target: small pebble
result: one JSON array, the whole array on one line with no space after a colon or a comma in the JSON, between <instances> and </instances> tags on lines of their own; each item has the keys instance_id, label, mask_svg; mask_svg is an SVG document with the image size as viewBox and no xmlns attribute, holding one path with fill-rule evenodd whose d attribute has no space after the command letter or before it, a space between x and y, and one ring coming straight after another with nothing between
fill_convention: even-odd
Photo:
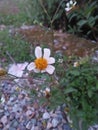
<instances>
[{"instance_id":1,"label":"small pebble","mask_svg":"<svg viewBox=\"0 0 98 130\"><path fill-rule=\"evenodd\" d=\"M31 110L27 110L26 113L27 118L28 117L31 116L32 112Z\"/></svg>"},{"instance_id":2,"label":"small pebble","mask_svg":"<svg viewBox=\"0 0 98 130\"><path fill-rule=\"evenodd\" d=\"M59 124L59 121L55 118L53 118L52 123L52 125L54 128L58 126L57 125Z\"/></svg>"},{"instance_id":3,"label":"small pebble","mask_svg":"<svg viewBox=\"0 0 98 130\"><path fill-rule=\"evenodd\" d=\"M1 121L0 123L0 129L4 128L3 127L3 123Z\"/></svg>"},{"instance_id":4,"label":"small pebble","mask_svg":"<svg viewBox=\"0 0 98 130\"><path fill-rule=\"evenodd\" d=\"M62 128L64 130L72 130L68 124L67 123L63 125Z\"/></svg>"},{"instance_id":5,"label":"small pebble","mask_svg":"<svg viewBox=\"0 0 98 130\"><path fill-rule=\"evenodd\" d=\"M52 127L52 123L48 122L47 125L47 129L50 130Z\"/></svg>"},{"instance_id":6,"label":"small pebble","mask_svg":"<svg viewBox=\"0 0 98 130\"><path fill-rule=\"evenodd\" d=\"M31 121L29 121L26 126L26 128L30 130L32 126L32 125Z\"/></svg>"},{"instance_id":7,"label":"small pebble","mask_svg":"<svg viewBox=\"0 0 98 130\"><path fill-rule=\"evenodd\" d=\"M43 115L43 119L49 119L50 118L50 114L47 112L46 111Z\"/></svg>"},{"instance_id":8,"label":"small pebble","mask_svg":"<svg viewBox=\"0 0 98 130\"><path fill-rule=\"evenodd\" d=\"M1 119L1 122L5 125L6 125L8 121L7 116L4 115Z\"/></svg>"}]
</instances>

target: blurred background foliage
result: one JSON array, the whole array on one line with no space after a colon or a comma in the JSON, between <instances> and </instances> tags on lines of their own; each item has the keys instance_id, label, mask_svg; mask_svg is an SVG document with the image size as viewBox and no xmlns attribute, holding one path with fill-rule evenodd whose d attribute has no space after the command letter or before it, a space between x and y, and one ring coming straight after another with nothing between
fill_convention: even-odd
<instances>
[{"instance_id":1,"label":"blurred background foliage","mask_svg":"<svg viewBox=\"0 0 98 130\"><path fill-rule=\"evenodd\" d=\"M53 29L60 29L64 31L68 31L70 33L75 34L79 36L84 37L88 39L95 40L97 41L98 39L98 5L98 1L96 0L76 0L78 1L73 0L73 2L76 2L76 6L75 4L69 11L66 11L66 4L70 1L68 0L51 0L53 1L47 0L29 0L29 3L27 7L26 6L26 11L33 24L38 24L43 25L47 27L51 27L52 24Z\"/></svg>"},{"instance_id":2,"label":"blurred background foliage","mask_svg":"<svg viewBox=\"0 0 98 130\"><path fill-rule=\"evenodd\" d=\"M0 13L0 24L11 25L17 26L21 26L23 24L30 25L35 24L42 25L46 27L58 30L66 31L69 33L75 34L75 35L79 36L96 41L98 41L98 0L57 0L25 0L24 2L22 1L18 3L17 4L19 9L19 13L18 10L13 11L16 13L4 14ZM71 1L71 8L68 10L70 11L66 11L67 6L70 1ZM76 4L72 4L72 2L75 3L76 1Z\"/></svg>"}]
</instances>

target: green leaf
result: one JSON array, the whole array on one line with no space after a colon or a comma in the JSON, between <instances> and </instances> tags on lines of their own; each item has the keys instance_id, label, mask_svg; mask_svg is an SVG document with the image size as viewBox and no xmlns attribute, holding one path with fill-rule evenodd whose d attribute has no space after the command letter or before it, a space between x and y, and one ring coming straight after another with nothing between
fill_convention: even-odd
<instances>
[{"instance_id":1,"label":"green leaf","mask_svg":"<svg viewBox=\"0 0 98 130\"><path fill-rule=\"evenodd\" d=\"M97 20L98 19L98 15L96 16L95 16L94 20Z\"/></svg>"},{"instance_id":2,"label":"green leaf","mask_svg":"<svg viewBox=\"0 0 98 130\"><path fill-rule=\"evenodd\" d=\"M76 24L79 25L81 27L85 25L86 23L87 25L87 20L81 20Z\"/></svg>"},{"instance_id":3,"label":"green leaf","mask_svg":"<svg viewBox=\"0 0 98 130\"><path fill-rule=\"evenodd\" d=\"M73 13L73 14L66 16L69 18L69 22L71 22L71 20L75 17L77 17L77 13Z\"/></svg>"},{"instance_id":4,"label":"green leaf","mask_svg":"<svg viewBox=\"0 0 98 130\"><path fill-rule=\"evenodd\" d=\"M72 92L76 92L77 90L73 88L69 88L65 89L64 95L65 94L72 93Z\"/></svg>"},{"instance_id":5,"label":"green leaf","mask_svg":"<svg viewBox=\"0 0 98 130\"><path fill-rule=\"evenodd\" d=\"M94 17L90 17L88 20L88 22L89 26L93 27L95 23L95 18Z\"/></svg>"},{"instance_id":6,"label":"green leaf","mask_svg":"<svg viewBox=\"0 0 98 130\"><path fill-rule=\"evenodd\" d=\"M79 70L72 70L70 73L75 76L79 76L80 74Z\"/></svg>"},{"instance_id":7,"label":"green leaf","mask_svg":"<svg viewBox=\"0 0 98 130\"><path fill-rule=\"evenodd\" d=\"M93 93L91 90L88 90L88 94L89 98L91 98Z\"/></svg>"}]
</instances>

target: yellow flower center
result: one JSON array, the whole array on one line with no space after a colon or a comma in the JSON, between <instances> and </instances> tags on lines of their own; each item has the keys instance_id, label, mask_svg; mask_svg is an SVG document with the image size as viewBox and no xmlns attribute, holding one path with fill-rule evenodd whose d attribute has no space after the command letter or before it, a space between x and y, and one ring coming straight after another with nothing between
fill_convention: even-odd
<instances>
[{"instance_id":1,"label":"yellow flower center","mask_svg":"<svg viewBox=\"0 0 98 130\"><path fill-rule=\"evenodd\" d=\"M43 69L47 68L47 66L48 64L46 59L42 58L39 58L35 60L35 64L37 69L41 70L45 70Z\"/></svg>"}]
</instances>

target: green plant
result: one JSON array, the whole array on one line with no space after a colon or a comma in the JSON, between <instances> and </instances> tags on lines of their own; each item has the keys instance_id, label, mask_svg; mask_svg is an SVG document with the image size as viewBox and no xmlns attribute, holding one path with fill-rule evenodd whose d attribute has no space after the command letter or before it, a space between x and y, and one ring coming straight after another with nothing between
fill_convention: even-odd
<instances>
[{"instance_id":1,"label":"green plant","mask_svg":"<svg viewBox=\"0 0 98 130\"><path fill-rule=\"evenodd\" d=\"M18 10L13 11L15 10L13 10L9 12L7 12L7 10L4 5L4 9L2 9L6 11L4 13L1 9L0 16L0 24L9 25L17 26L21 26L23 24L31 24L31 18L30 20L25 10L25 5L26 7L27 1L25 0L23 1L19 1L17 4L15 0L14 2L12 0L12 3L14 3L13 5L14 7L14 4L16 5L17 9ZM8 7L6 8L10 8L10 7L9 3L10 4L8 1Z\"/></svg>"},{"instance_id":2,"label":"green plant","mask_svg":"<svg viewBox=\"0 0 98 130\"><path fill-rule=\"evenodd\" d=\"M0 24L3 24L9 26L7 25L20 26L23 24L30 24L31 22L29 18L28 17L25 12L21 12L17 14L7 14L9 15L5 14L0 14L0 18L1 16L0 20Z\"/></svg>"},{"instance_id":3,"label":"green plant","mask_svg":"<svg viewBox=\"0 0 98 130\"><path fill-rule=\"evenodd\" d=\"M67 112L67 115L71 117L72 122L71 124L74 130L87 130L90 126L96 124L94 123L98 123L98 116L97 118L98 112L97 110L98 106L98 82L98 66L97 62L96 64L91 63L90 57L82 58L74 57L70 58L59 55L56 55L56 66L55 64L56 69L56 73L54 73L50 79L48 74L44 77L48 79L43 83L41 88L51 87L50 96L47 98L44 97L40 98L41 102L42 103L46 101L50 109L53 109L57 107L58 106L60 106L65 103L68 108L68 113L65 109L65 112ZM77 62L78 63L76 66L72 66ZM59 62L59 59L62 59L62 62ZM51 82L51 84L48 84L48 82Z\"/></svg>"},{"instance_id":4,"label":"green plant","mask_svg":"<svg viewBox=\"0 0 98 130\"><path fill-rule=\"evenodd\" d=\"M48 106L48 108L53 109L66 103L66 105L68 108L68 110L67 115L71 117L72 122L71 126L72 125L74 130L86 130L92 125L96 123L98 123L98 116L97 118L98 112L97 110L98 106L98 82L98 64L92 63L90 57L83 58L73 57L65 57L61 55L56 55L56 61L55 65L56 71L50 78L50 76L45 74L46 75L41 74L39 78L43 79L43 75L45 80L44 81L41 85L41 89L43 90L48 87L51 89L48 96L40 97L40 103L42 103L42 104L46 102Z\"/></svg>"},{"instance_id":5,"label":"green plant","mask_svg":"<svg viewBox=\"0 0 98 130\"><path fill-rule=\"evenodd\" d=\"M97 1L93 1L95 2L87 2L86 4L86 2L81 6L80 6L72 11L67 16L69 22L68 27L69 25L68 32L74 33L72 34L77 34L77 35L91 39L97 40L98 31L97 27L98 29L97 21L98 23L98 13L96 13L98 9L97 8ZM84 5L85 3L85 7Z\"/></svg>"},{"instance_id":6,"label":"green plant","mask_svg":"<svg viewBox=\"0 0 98 130\"><path fill-rule=\"evenodd\" d=\"M21 38L21 36L17 35L13 36L10 34L8 30L3 30L5 31L0 31L0 41L2 44L0 46L0 56L1 60L5 59L6 62L4 63L8 63L7 64L11 62L12 62L11 60L11 56L15 61L16 62L21 62L29 60L27 61L29 61L31 56L30 55L30 44L26 42L26 41Z\"/></svg>"},{"instance_id":7,"label":"green plant","mask_svg":"<svg viewBox=\"0 0 98 130\"><path fill-rule=\"evenodd\" d=\"M76 128L76 130L87 130L87 128L91 125L95 123L98 123L97 121L98 121L97 115L98 115L97 109L98 105L98 99L97 101L98 95L97 96L98 90L98 67L96 63L96 65L88 62L84 63L86 64L80 64L79 66L75 67L70 67L66 70L65 75L64 73L62 80L60 77L60 87L61 85L65 96L65 99L68 104L70 111L69 113L73 122L73 128Z\"/></svg>"},{"instance_id":8,"label":"green plant","mask_svg":"<svg viewBox=\"0 0 98 130\"><path fill-rule=\"evenodd\" d=\"M41 24L46 26L48 27L52 27L57 29L62 28L64 29L66 26L66 21L67 23L66 19L65 6L66 4L64 0L60 1L62 0L51 0L53 1L48 0L42 1L44 0L30 0L29 2L31 3L29 4L28 5L26 9L29 17L32 19L33 23L38 24L40 24L41 22Z\"/></svg>"}]
</instances>

